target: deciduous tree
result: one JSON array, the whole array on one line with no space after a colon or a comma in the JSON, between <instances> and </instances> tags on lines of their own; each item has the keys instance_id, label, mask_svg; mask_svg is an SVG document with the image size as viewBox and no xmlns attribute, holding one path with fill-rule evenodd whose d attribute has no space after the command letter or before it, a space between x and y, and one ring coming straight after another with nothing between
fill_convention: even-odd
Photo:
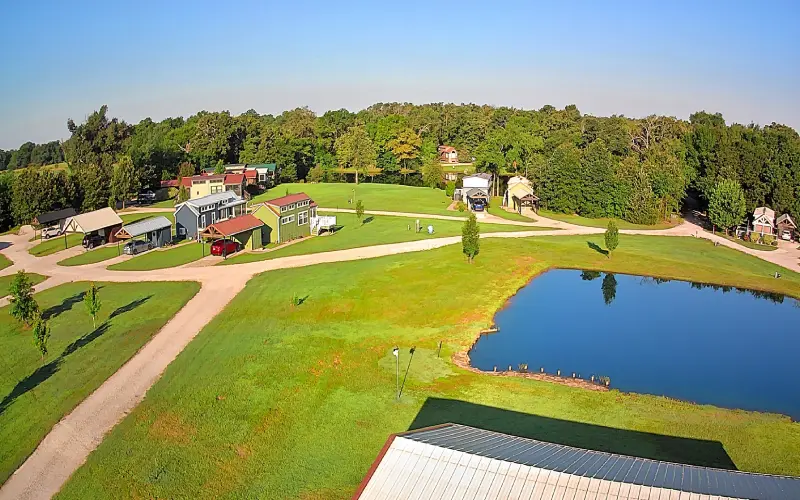
<instances>
[{"instance_id":1,"label":"deciduous tree","mask_svg":"<svg viewBox=\"0 0 800 500\"><path fill-rule=\"evenodd\" d=\"M437 157L426 161L423 166L423 170L422 172L424 185L433 188L440 188L444 180L444 170Z\"/></svg>"},{"instance_id":2,"label":"deciduous tree","mask_svg":"<svg viewBox=\"0 0 800 500\"><path fill-rule=\"evenodd\" d=\"M114 206L118 201L122 203L122 208L124 209L127 201L134 197L138 192L140 186L140 182L136 169L130 156L123 155L115 165L113 170L111 182L111 194L112 206Z\"/></svg>"},{"instance_id":3,"label":"deciduous tree","mask_svg":"<svg viewBox=\"0 0 800 500\"><path fill-rule=\"evenodd\" d=\"M33 296L33 286L24 271L20 270L16 274L9 287L10 301L11 304L10 313L13 317L27 326L29 326L39 311L39 306Z\"/></svg>"},{"instance_id":4,"label":"deciduous tree","mask_svg":"<svg viewBox=\"0 0 800 500\"><path fill-rule=\"evenodd\" d=\"M358 199L355 206L355 211L357 219L363 224L364 206L362 200Z\"/></svg>"},{"instance_id":5,"label":"deciduous tree","mask_svg":"<svg viewBox=\"0 0 800 500\"><path fill-rule=\"evenodd\" d=\"M609 258L610 258L614 250L618 247L619 237L618 229L614 221L609 221L607 228L604 235L605 243L608 253Z\"/></svg>"},{"instance_id":6,"label":"deciduous tree","mask_svg":"<svg viewBox=\"0 0 800 500\"><path fill-rule=\"evenodd\" d=\"M746 205L743 191L738 182L728 179L722 179L714 188L711 193L708 210L708 215L709 219L714 225L724 229L727 235L730 228L735 226L742 222L746 213Z\"/></svg>"},{"instance_id":7,"label":"deciduous tree","mask_svg":"<svg viewBox=\"0 0 800 500\"><path fill-rule=\"evenodd\" d=\"M375 166L377 158L377 153L374 145L363 127L359 126L351 127L349 131L336 140L336 153L339 166L343 168L352 168L355 172L355 179L357 185L359 181L359 174L367 173L368 169Z\"/></svg>"},{"instance_id":8,"label":"deciduous tree","mask_svg":"<svg viewBox=\"0 0 800 500\"><path fill-rule=\"evenodd\" d=\"M462 228L462 251L467 256L469 263L473 263L474 257L478 255L480 247L479 228L475 214L471 212L470 213Z\"/></svg>"},{"instance_id":9,"label":"deciduous tree","mask_svg":"<svg viewBox=\"0 0 800 500\"><path fill-rule=\"evenodd\" d=\"M85 294L84 298L84 302L87 312L92 316L93 324L93 328L96 329L96 317L101 307L101 302L99 296L98 289L93 281Z\"/></svg>"},{"instance_id":10,"label":"deciduous tree","mask_svg":"<svg viewBox=\"0 0 800 500\"><path fill-rule=\"evenodd\" d=\"M41 314L37 314L33 324L33 340L34 344L41 354L41 359L43 361L48 352L47 345L50 335L50 329L47 321L42 318Z\"/></svg>"}]
</instances>

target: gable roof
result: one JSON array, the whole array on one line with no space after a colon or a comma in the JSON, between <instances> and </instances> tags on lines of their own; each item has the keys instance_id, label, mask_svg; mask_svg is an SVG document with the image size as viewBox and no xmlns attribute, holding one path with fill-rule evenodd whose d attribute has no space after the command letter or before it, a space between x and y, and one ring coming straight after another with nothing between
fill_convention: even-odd
<instances>
[{"instance_id":1,"label":"gable roof","mask_svg":"<svg viewBox=\"0 0 800 500\"><path fill-rule=\"evenodd\" d=\"M264 222L251 214L244 214L239 216L209 225L201 234L207 237L211 237L220 236L224 237L231 236L263 226Z\"/></svg>"},{"instance_id":2,"label":"gable roof","mask_svg":"<svg viewBox=\"0 0 800 500\"><path fill-rule=\"evenodd\" d=\"M224 174L224 185L236 185L240 184L244 182L245 176L243 173L238 174Z\"/></svg>"},{"instance_id":3,"label":"gable roof","mask_svg":"<svg viewBox=\"0 0 800 500\"><path fill-rule=\"evenodd\" d=\"M250 169L252 170L245 170L244 173L245 178L249 179L253 179L257 178L258 172L254 169Z\"/></svg>"},{"instance_id":4,"label":"gable roof","mask_svg":"<svg viewBox=\"0 0 800 500\"><path fill-rule=\"evenodd\" d=\"M264 163L262 164L250 164L246 165L250 168L253 168L257 170L267 170L271 172L275 172L277 167L276 163Z\"/></svg>"},{"instance_id":5,"label":"gable roof","mask_svg":"<svg viewBox=\"0 0 800 500\"><path fill-rule=\"evenodd\" d=\"M792 226L793 228L797 228L797 227L793 220L790 216L789 214L784 214L777 218L776 224L788 224Z\"/></svg>"},{"instance_id":6,"label":"gable roof","mask_svg":"<svg viewBox=\"0 0 800 500\"><path fill-rule=\"evenodd\" d=\"M448 153L456 151L454 147L450 146L442 145L443 146L439 146L439 152Z\"/></svg>"},{"instance_id":7,"label":"gable roof","mask_svg":"<svg viewBox=\"0 0 800 500\"><path fill-rule=\"evenodd\" d=\"M222 191L224 192L215 193L198 198L188 200L175 206L175 211L176 213L185 206L191 210L195 215L199 215L201 207L217 203L221 204L221 206L237 205L245 202L245 200L232 191Z\"/></svg>"},{"instance_id":8,"label":"gable roof","mask_svg":"<svg viewBox=\"0 0 800 500\"><path fill-rule=\"evenodd\" d=\"M476 173L464 177L465 179L468 178L478 178L489 181L492 179L492 174L488 173Z\"/></svg>"},{"instance_id":9,"label":"gable roof","mask_svg":"<svg viewBox=\"0 0 800 500\"><path fill-rule=\"evenodd\" d=\"M107 207L102 209L77 215L68 219L65 224L65 227L71 227L71 231L88 233L94 231L118 225L122 225L123 221L112 208Z\"/></svg>"},{"instance_id":10,"label":"gable roof","mask_svg":"<svg viewBox=\"0 0 800 500\"><path fill-rule=\"evenodd\" d=\"M279 207L287 205L308 199L310 201L310 197L306 194L301 192L301 193L290 194L282 197L266 201L265 203Z\"/></svg>"},{"instance_id":11,"label":"gable roof","mask_svg":"<svg viewBox=\"0 0 800 500\"><path fill-rule=\"evenodd\" d=\"M753 213L753 218L757 219L760 217L765 217L770 224L770 225L774 225L775 214L774 210L767 207L757 207Z\"/></svg>"},{"instance_id":12,"label":"gable roof","mask_svg":"<svg viewBox=\"0 0 800 500\"><path fill-rule=\"evenodd\" d=\"M178 179L172 179L168 180L164 180L160 181L160 185L162 188L167 187L177 187L181 184L180 183Z\"/></svg>"},{"instance_id":13,"label":"gable roof","mask_svg":"<svg viewBox=\"0 0 800 500\"><path fill-rule=\"evenodd\" d=\"M203 175L197 175L189 177L190 182L197 181L223 180L225 179L225 174L207 174Z\"/></svg>"},{"instance_id":14,"label":"gable roof","mask_svg":"<svg viewBox=\"0 0 800 500\"><path fill-rule=\"evenodd\" d=\"M353 497L358 499L407 498L443 499L468 497L477 499L496 498L594 498L597 491L619 499L713 497L763 499L800 498L800 478L759 474L680 464L595 451L504 434L456 424L445 424L390 436Z\"/></svg>"},{"instance_id":15,"label":"gable roof","mask_svg":"<svg viewBox=\"0 0 800 500\"><path fill-rule=\"evenodd\" d=\"M124 239L139 236L155 231L167 228L171 228L172 224L170 220L163 216L159 216L149 218L126 225L116 233L116 237Z\"/></svg>"},{"instance_id":16,"label":"gable roof","mask_svg":"<svg viewBox=\"0 0 800 500\"><path fill-rule=\"evenodd\" d=\"M33 222L38 225L46 225L75 216L77 212L71 207L63 209L47 212L35 217Z\"/></svg>"}]
</instances>

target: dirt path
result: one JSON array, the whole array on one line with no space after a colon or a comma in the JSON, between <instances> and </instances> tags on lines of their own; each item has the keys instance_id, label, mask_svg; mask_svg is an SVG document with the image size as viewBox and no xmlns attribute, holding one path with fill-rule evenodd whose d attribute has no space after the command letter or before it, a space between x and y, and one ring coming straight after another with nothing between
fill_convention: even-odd
<instances>
[{"instance_id":1,"label":"dirt path","mask_svg":"<svg viewBox=\"0 0 800 500\"><path fill-rule=\"evenodd\" d=\"M50 277L35 288L39 291L68 282L88 280L122 282L163 281L198 281L201 285L201 291L192 299L130 360L52 429L34 452L0 489L0 499L31 499L48 498L55 494L100 443L105 435L141 401L169 364L211 319L217 314L241 291L252 276L265 271L327 263L349 261L427 250L460 243L460 236L439 238L286 257L225 267L182 267L149 271L111 271L105 268L110 261L81 266L67 267L56 265L66 255L63 251L40 259L29 254L31 229L28 225L17 235L0 236L0 248L15 264L1 271L0 275L9 275L21 269ZM792 247L767 252L750 249L705 231L689 221L666 230L622 230L621 233L654 236L702 237L787 268L797 270L800 252ZM513 221L492 217L491 223L525 226L549 227L553 230L503 232L482 234L481 238L513 238L600 234L604 229L574 225L539 217L535 223ZM413 217L448 220L464 220L458 217L376 211L368 211L369 214ZM0 306L7 304L7 299L0 299Z\"/></svg>"}]
</instances>

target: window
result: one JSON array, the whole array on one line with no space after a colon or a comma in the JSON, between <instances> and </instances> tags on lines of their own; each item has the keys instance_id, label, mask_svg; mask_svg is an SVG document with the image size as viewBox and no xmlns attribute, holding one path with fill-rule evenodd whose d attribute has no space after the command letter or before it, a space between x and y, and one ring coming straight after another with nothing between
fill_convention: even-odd
<instances>
[{"instance_id":1,"label":"window","mask_svg":"<svg viewBox=\"0 0 800 500\"><path fill-rule=\"evenodd\" d=\"M265 182L266 180L266 174L262 173L260 173L259 172L258 177L259 182Z\"/></svg>"},{"instance_id":2,"label":"window","mask_svg":"<svg viewBox=\"0 0 800 500\"><path fill-rule=\"evenodd\" d=\"M204 213L200 218L200 228L205 228L206 226L206 217Z\"/></svg>"},{"instance_id":3,"label":"window","mask_svg":"<svg viewBox=\"0 0 800 500\"><path fill-rule=\"evenodd\" d=\"M288 211L289 208L288 205L286 206L281 206L280 208L280 212L283 213L287 211Z\"/></svg>"},{"instance_id":4,"label":"window","mask_svg":"<svg viewBox=\"0 0 800 500\"><path fill-rule=\"evenodd\" d=\"M298 225L304 225L308 223L308 214L307 210L299 213L297 218L298 222Z\"/></svg>"},{"instance_id":5,"label":"window","mask_svg":"<svg viewBox=\"0 0 800 500\"><path fill-rule=\"evenodd\" d=\"M216 221L218 219L216 218L217 214L216 212L212 212L211 215L211 222L213 225Z\"/></svg>"},{"instance_id":6,"label":"window","mask_svg":"<svg viewBox=\"0 0 800 500\"><path fill-rule=\"evenodd\" d=\"M283 225L291 223L294 221L294 215L290 215L281 218L281 224Z\"/></svg>"},{"instance_id":7,"label":"window","mask_svg":"<svg viewBox=\"0 0 800 500\"><path fill-rule=\"evenodd\" d=\"M296 208L296 204L292 203L293 204L288 205L288 210L292 210Z\"/></svg>"},{"instance_id":8,"label":"window","mask_svg":"<svg viewBox=\"0 0 800 500\"><path fill-rule=\"evenodd\" d=\"M212 185L210 189L210 193L213 194L219 193L223 192L223 186L221 185Z\"/></svg>"},{"instance_id":9,"label":"window","mask_svg":"<svg viewBox=\"0 0 800 500\"><path fill-rule=\"evenodd\" d=\"M311 218L316 217L316 208L311 208L310 211Z\"/></svg>"},{"instance_id":10,"label":"window","mask_svg":"<svg viewBox=\"0 0 800 500\"><path fill-rule=\"evenodd\" d=\"M178 228L178 235L181 236L185 236L186 234L186 229L182 226Z\"/></svg>"}]
</instances>

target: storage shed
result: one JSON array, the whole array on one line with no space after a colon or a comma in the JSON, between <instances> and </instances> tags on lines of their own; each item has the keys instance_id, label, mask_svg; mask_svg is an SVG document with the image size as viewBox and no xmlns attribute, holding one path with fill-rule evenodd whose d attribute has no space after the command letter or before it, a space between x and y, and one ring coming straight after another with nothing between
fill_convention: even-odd
<instances>
[{"instance_id":1,"label":"storage shed","mask_svg":"<svg viewBox=\"0 0 800 500\"><path fill-rule=\"evenodd\" d=\"M106 243L117 242L116 234L122 227L123 221L112 208L107 208L85 213L68 218L64 224L64 231L82 233L86 235L97 234L102 235Z\"/></svg>"},{"instance_id":2,"label":"storage shed","mask_svg":"<svg viewBox=\"0 0 800 500\"><path fill-rule=\"evenodd\" d=\"M170 220L163 216L159 216L145 219L131 224L123 226L115 235L117 239L124 240L137 238L151 243L154 248L160 247L171 241L172 237L172 224Z\"/></svg>"}]
</instances>

